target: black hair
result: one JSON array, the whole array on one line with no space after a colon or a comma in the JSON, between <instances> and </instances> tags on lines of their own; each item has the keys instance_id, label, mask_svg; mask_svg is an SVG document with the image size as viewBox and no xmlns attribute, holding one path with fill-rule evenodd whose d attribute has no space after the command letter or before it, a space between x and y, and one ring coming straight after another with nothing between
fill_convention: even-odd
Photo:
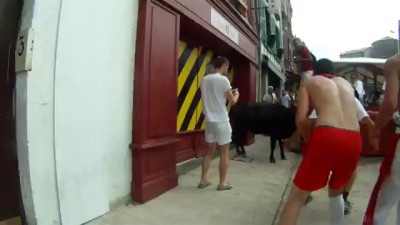
<instances>
[{"instance_id":1,"label":"black hair","mask_svg":"<svg viewBox=\"0 0 400 225\"><path fill-rule=\"evenodd\" d=\"M315 55L311 52L310 52L312 59L313 68L315 68L317 63L317 61Z\"/></svg>"},{"instance_id":2,"label":"black hair","mask_svg":"<svg viewBox=\"0 0 400 225\"><path fill-rule=\"evenodd\" d=\"M229 62L227 58L220 56L216 57L216 58L212 60L211 64L213 65L215 69L220 69L224 64L228 64Z\"/></svg>"},{"instance_id":3,"label":"black hair","mask_svg":"<svg viewBox=\"0 0 400 225\"><path fill-rule=\"evenodd\" d=\"M316 63L315 70L315 74L329 74L334 75L334 66L332 61L328 59L324 58L319 60Z\"/></svg>"}]
</instances>

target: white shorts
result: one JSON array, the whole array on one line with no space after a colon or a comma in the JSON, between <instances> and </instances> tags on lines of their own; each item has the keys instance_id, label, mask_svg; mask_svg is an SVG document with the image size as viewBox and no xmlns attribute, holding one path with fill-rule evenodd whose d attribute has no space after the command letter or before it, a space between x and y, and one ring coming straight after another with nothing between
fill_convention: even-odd
<instances>
[{"instance_id":1,"label":"white shorts","mask_svg":"<svg viewBox=\"0 0 400 225\"><path fill-rule=\"evenodd\" d=\"M302 78L300 78L304 81L308 80L313 76L314 72L313 70L307 70L309 71L304 71L302 74Z\"/></svg>"},{"instance_id":2,"label":"white shorts","mask_svg":"<svg viewBox=\"0 0 400 225\"><path fill-rule=\"evenodd\" d=\"M223 145L231 143L231 138L232 130L231 126L229 122L206 122L205 125L205 138L206 142L212 144L212 143L216 143L219 145Z\"/></svg>"}]
</instances>

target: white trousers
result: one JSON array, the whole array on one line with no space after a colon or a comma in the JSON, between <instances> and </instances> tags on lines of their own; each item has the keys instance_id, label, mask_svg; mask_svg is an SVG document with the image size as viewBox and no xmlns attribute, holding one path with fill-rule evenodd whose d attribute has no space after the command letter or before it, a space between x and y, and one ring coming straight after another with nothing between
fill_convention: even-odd
<instances>
[{"instance_id":1,"label":"white trousers","mask_svg":"<svg viewBox=\"0 0 400 225\"><path fill-rule=\"evenodd\" d=\"M395 157L391 168L391 174L383 183L378 195L377 203L375 211L374 221L374 225L385 225L388 216L391 210L397 205L396 209L397 211L397 220L396 225L400 225L400 140L396 147Z\"/></svg>"}]
</instances>

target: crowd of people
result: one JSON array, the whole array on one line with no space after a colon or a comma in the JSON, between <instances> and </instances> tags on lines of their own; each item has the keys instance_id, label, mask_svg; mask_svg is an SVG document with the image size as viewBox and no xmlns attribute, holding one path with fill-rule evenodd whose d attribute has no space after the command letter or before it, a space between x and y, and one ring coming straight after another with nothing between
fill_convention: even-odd
<instances>
[{"instance_id":1,"label":"crowd of people","mask_svg":"<svg viewBox=\"0 0 400 225\"><path fill-rule=\"evenodd\" d=\"M288 108L292 108L296 106L296 99L295 92L291 90L287 90L283 89L282 91L278 88L273 89L275 88L273 86L269 86L266 93L263 97L263 101L267 103L276 104L280 104Z\"/></svg>"},{"instance_id":2,"label":"crowd of people","mask_svg":"<svg viewBox=\"0 0 400 225\"><path fill-rule=\"evenodd\" d=\"M364 123L368 126L369 139L372 144L376 145L381 130L392 118L398 126L398 131L388 149L380 171L380 175L373 192L367 209L363 225L384 225L391 208L398 204L398 218L397 225L400 225L400 155L396 154L400 152L400 148L397 144L400 134L399 95L400 97L400 55L396 55L386 62L384 70L386 82L386 92L375 124L369 117L361 102L364 94L356 85L352 85L346 80L335 75L333 62L328 59L321 59L317 61L307 48L300 40L296 40L296 62L300 63L302 80L297 96L291 91L278 91L271 86L263 98L268 104L281 104L288 108L296 106L296 119L297 133L301 137L303 158L295 177L291 194L281 214L280 225L296 225L301 210L311 193L328 185L330 216L330 225L344 225L344 215L349 209L349 203L347 199L356 176L356 170L361 152L361 137L359 123ZM217 191L229 190L234 187L226 182L229 158L229 147L232 131L226 106L226 101L233 105L237 102L240 95L238 90L232 88L230 83L226 76L229 66L229 61L223 57L218 57L212 61L213 73L205 76L201 83L201 90L204 114L206 119L205 130L205 138L210 147L203 159L201 180L197 188L203 189L211 185L207 179L207 175L213 150L218 148L220 152L220 179Z\"/></svg>"}]
</instances>

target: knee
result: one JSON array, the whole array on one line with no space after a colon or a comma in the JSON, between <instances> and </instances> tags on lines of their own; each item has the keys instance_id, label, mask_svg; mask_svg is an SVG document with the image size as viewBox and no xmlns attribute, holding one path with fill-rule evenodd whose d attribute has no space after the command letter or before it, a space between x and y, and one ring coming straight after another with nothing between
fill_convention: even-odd
<instances>
[{"instance_id":1,"label":"knee","mask_svg":"<svg viewBox=\"0 0 400 225\"><path fill-rule=\"evenodd\" d=\"M343 189L335 189L329 188L328 193L328 194L330 198L334 198L339 196L343 194Z\"/></svg>"}]
</instances>

